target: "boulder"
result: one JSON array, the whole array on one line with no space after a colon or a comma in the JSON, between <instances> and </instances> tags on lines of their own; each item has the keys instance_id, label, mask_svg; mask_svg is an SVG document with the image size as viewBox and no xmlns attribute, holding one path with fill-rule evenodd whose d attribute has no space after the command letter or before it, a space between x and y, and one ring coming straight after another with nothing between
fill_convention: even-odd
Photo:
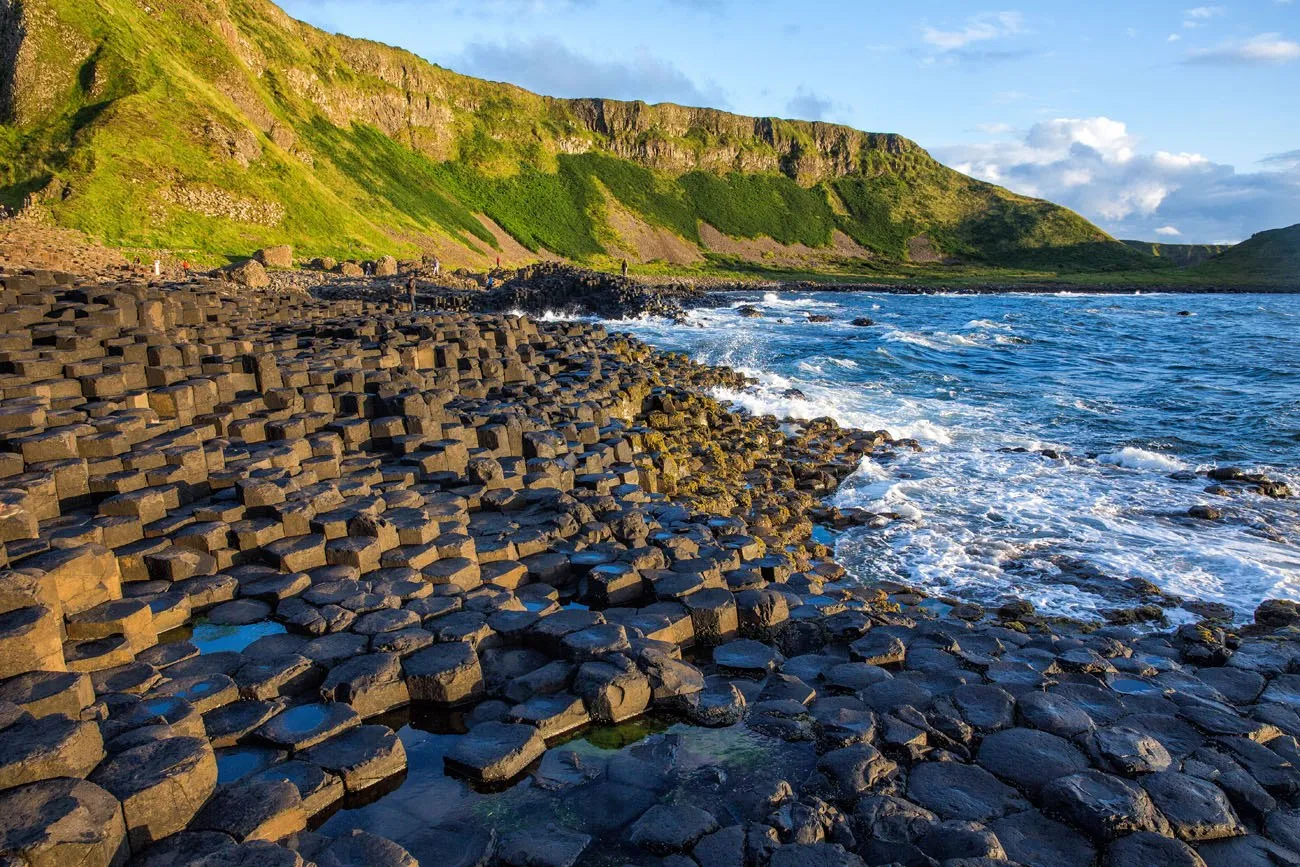
<instances>
[{"instance_id":1,"label":"boulder","mask_svg":"<svg viewBox=\"0 0 1300 867\"><path fill-rule=\"evenodd\" d=\"M262 264L254 259L229 266L226 270L226 276L233 282L248 289L258 289L270 286L270 278Z\"/></svg>"},{"instance_id":2,"label":"boulder","mask_svg":"<svg viewBox=\"0 0 1300 867\"><path fill-rule=\"evenodd\" d=\"M259 262L267 268L288 269L292 268L294 264L293 249L288 244L262 248L254 253L254 259Z\"/></svg>"}]
</instances>

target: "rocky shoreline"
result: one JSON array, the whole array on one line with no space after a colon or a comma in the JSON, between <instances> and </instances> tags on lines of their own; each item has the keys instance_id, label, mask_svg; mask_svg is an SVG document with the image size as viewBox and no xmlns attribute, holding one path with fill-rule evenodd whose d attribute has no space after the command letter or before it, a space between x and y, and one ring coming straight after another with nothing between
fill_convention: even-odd
<instances>
[{"instance_id":1,"label":"rocky shoreline","mask_svg":"<svg viewBox=\"0 0 1300 867\"><path fill-rule=\"evenodd\" d=\"M904 586L854 584L813 536L816 524L837 518L820 504L861 460L915 444L821 420L794 423L733 413L706 394L744 379L585 323L541 322L499 311L580 308L603 317L702 301L695 289L647 293L614 276L583 278L548 265L490 288L445 287L416 270L421 311L405 310L402 275L277 290L208 279L156 284L42 272L0 274L0 568L0 860L23 865L148 865L699 865L1276 865L1300 860L1300 612L1291 602L1265 602L1249 627L1209 620L1166 633L1056 622L1014 602L994 611L928 599Z\"/></svg>"}]
</instances>

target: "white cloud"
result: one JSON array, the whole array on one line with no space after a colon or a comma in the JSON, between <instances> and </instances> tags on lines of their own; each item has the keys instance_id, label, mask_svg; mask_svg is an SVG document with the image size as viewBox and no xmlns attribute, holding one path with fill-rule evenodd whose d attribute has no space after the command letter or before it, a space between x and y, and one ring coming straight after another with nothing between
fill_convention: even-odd
<instances>
[{"instance_id":1,"label":"white cloud","mask_svg":"<svg viewBox=\"0 0 1300 867\"><path fill-rule=\"evenodd\" d=\"M1023 17L1019 12L1011 11L993 13L984 13L968 18L962 28L954 30L943 30L928 26L922 27L922 40L942 52L952 51L963 48L973 43L991 40L1023 32Z\"/></svg>"},{"instance_id":2,"label":"white cloud","mask_svg":"<svg viewBox=\"0 0 1300 867\"><path fill-rule=\"evenodd\" d=\"M1240 173L1201 154L1175 150L1147 150L1124 122L1105 117L1059 118L1037 123L1017 138L992 138L984 143L934 149L937 157L960 171L1024 194L1051 199L1074 209L1119 237L1172 236L1171 228L1195 243L1224 238L1244 238L1259 230L1300 222L1300 161L1293 162L1290 154L1280 154L1265 164L1282 170Z\"/></svg>"},{"instance_id":3,"label":"white cloud","mask_svg":"<svg viewBox=\"0 0 1300 867\"><path fill-rule=\"evenodd\" d=\"M1176 33L1171 33L1167 38L1167 42L1176 42L1181 40L1182 36Z\"/></svg>"},{"instance_id":4,"label":"white cloud","mask_svg":"<svg viewBox=\"0 0 1300 867\"><path fill-rule=\"evenodd\" d=\"M1193 51L1186 59L1186 63L1229 65L1235 64L1254 65L1276 65L1300 60L1300 43L1283 37L1277 33L1262 33L1243 41L1225 43L1215 48Z\"/></svg>"},{"instance_id":5,"label":"white cloud","mask_svg":"<svg viewBox=\"0 0 1300 867\"><path fill-rule=\"evenodd\" d=\"M1014 131L1014 127L1011 124L998 122L992 123L982 123L976 125L976 129L991 135L1002 135Z\"/></svg>"},{"instance_id":6,"label":"white cloud","mask_svg":"<svg viewBox=\"0 0 1300 867\"><path fill-rule=\"evenodd\" d=\"M675 66L639 48L625 53L622 60L595 59L576 53L555 39L540 37L532 40L497 43L470 43L459 56L449 60L448 65L459 72L488 79L506 81L546 95L564 97L598 97L653 102L665 101L701 106L726 107L725 94L711 82L700 84L691 79Z\"/></svg>"},{"instance_id":7,"label":"white cloud","mask_svg":"<svg viewBox=\"0 0 1300 867\"><path fill-rule=\"evenodd\" d=\"M1156 227L1153 232L1157 235L1168 237L1176 237L1182 234L1177 228L1171 225Z\"/></svg>"},{"instance_id":8,"label":"white cloud","mask_svg":"<svg viewBox=\"0 0 1300 867\"><path fill-rule=\"evenodd\" d=\"M1200 6L1184 10L1183 27L1188 28L1195 28L1203 25L1211 19L1224 16L1227 11L1221 6Z\"/></svg>"}]
</instances>

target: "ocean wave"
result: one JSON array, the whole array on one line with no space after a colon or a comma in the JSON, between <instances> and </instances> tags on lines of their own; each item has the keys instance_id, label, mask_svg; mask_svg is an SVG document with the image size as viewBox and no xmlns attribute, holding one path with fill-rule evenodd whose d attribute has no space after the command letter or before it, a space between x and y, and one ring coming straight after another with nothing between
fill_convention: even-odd
<instances>
[{"instance_id":1,"label":"ocean wave","mask_svg":"<svg viewBox=\"0 0 1300 867\"><path fill-rule=\"evenodd\" d=\"M1124 447L1116 451L1098 456L1098 461L1103 464L1119 466L1132 469L1151 470L1170 472L1186 469L1186 464L1176 458L1156 452L1134 447Z\"/></svg>"},{"instance_id":2,"label":"ocean wave","mask_svg":"<svg viewBox=\"0 0 1300 867\"><path fill-rule=\"evenodd\" d=\"M976 341L962 335L938 331L929 333L900 330L892 330L881 336L884 341L898 343L907 343L941 351L947 351L955 347L970 347L979 345Z\"/></svg>"}]
</instances>

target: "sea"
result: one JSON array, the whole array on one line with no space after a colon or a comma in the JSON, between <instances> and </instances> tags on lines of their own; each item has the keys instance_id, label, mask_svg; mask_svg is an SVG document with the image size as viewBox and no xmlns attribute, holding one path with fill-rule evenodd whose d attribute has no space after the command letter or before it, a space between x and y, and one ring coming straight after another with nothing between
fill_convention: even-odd
<instances>
[{"instance_id":1,"label":"sea","mask_svg":"<svg viewBox=\"0 0 1300 867\"><path fill-rule=\"evenodd\" d=\"M856 581L898 581L939 597L995 606L1014 597L1031 601L1041 613L1093 620L1134 601L1145 581L1180 599L1225 605L1245 621L1263 598L1300 599L1300 498L1273 499L1241 486L1226 495L1209 491L1208 469L1232 466L1263 473L1300 495L1300 296L1241 294L933 294L748 292L723 296L720 306L690 311L685 323L653 318L605 322L662 349L684 351L699 362L736 367L755 381L745 389L718 389L717 399L752 413L794 419L830 416L841 424L915 439L922 450L900 449L890 458L865 458L830 503L892 517L884 526L818 530ZM1223 512L1219 520L1191 518L1187 510L1203 503ZM1168 606L1172 622L1194 620L1193 607ZM761 317L742 316L743 307L757 308Z\"/></svg>"}]
</instances>

